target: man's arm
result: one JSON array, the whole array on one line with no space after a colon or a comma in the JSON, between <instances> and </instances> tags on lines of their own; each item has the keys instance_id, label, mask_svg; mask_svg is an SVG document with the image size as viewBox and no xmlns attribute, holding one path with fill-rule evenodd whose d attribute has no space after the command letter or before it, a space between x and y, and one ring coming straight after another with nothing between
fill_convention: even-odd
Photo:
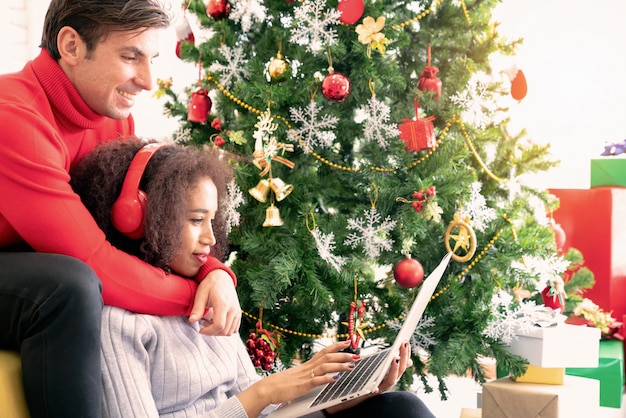
<instances>
[{"instance_id":1,"label":"man's arm","mask_svg":"<svg viewBox=\"0 0 626 418\"><path fill-rule=\"evenodd\" d=\"M104 303L137 312L161 315L187 315L191 313L197 286L196 282L163 271L112 247L106 240L104 234L69 185L69 172L72 156L71 144L64 143L48 122L34 117L26 109L12 108L10 113L13 120L20 121L4 127L0 140L0 192L4 196L0 201L0 222L6 222L28 244L36 251L69 255L84 261L94 269L103 283ZM215 266L230 272L224 265L215 260ZM0 111L0 121L4 113Z\"/></svg>"}]
</instances>

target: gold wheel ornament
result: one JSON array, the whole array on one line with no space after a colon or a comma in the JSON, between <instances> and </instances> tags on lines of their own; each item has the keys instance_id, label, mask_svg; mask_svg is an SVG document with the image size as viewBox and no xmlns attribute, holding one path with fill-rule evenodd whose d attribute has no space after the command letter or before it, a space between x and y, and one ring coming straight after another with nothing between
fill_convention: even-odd
<instances>
[{"instance_id":1,"label":"gold wheel ornament","mask_svg":"<svg viewBox=\"0 0 626 418\"><path fill-rule=\"evenodd\" d=\"M477 245L475 232L469 224L469 217L462 220L460 214L456 213L454 216L454 220L450 222L445 232L444 239L444 243L447 251L452 253L452 259L458 262L466 262L472 258L476 251ZM454 246L451 246L450 240L454 240Z\"/></svg>"}]
</instances>

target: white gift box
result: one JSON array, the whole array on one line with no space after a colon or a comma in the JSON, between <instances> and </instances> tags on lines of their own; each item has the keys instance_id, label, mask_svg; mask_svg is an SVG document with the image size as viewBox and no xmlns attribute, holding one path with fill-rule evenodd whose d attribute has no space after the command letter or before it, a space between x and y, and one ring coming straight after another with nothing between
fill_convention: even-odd
<instances>
[{"instance_id":1,"label":"white gift box","mask_svg":"<svg viewBox=\"0 0 626 418\"><path fill-rule=\"evenodd\" d=\"M599 328L561 323L551 327L533 327L519 334L509 347L509 351L526 359L529 365L551 368L565 368L569 367L586 368L598 367L600 337L601 333Z\"/></svg>"}]
</instances>

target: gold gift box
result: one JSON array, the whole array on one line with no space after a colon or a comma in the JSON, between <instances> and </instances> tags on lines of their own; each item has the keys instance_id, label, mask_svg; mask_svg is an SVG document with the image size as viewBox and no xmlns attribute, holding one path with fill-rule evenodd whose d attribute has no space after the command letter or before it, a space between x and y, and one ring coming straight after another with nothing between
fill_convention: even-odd
<instances>
[{"instance_id":1,"label":"gold gift box","mask_svg":"<svg viewBox=\"0 0 626 418\"><path fill-rule=\"evenodd\" d=\"M526 371L522 376L516 377L512 377L516 382L531 383L537 383L557 385L564 385L565 368L548 368L528 365Z\"/></svg>"}]
</instances>

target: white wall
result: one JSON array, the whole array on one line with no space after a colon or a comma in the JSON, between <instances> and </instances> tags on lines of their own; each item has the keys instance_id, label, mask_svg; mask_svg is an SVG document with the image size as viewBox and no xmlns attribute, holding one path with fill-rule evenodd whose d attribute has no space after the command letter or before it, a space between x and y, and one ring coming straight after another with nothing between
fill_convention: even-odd
<instances>
[{"instance_id":1,"label":"white wall","mask_svg":"<svg viewBox=\"0 0 626 418\"><path fill-rule=\"evenodd\" d=\"M585 188L589 186L589 159L602 153L604 143L622 141L626 136L626 49L623 42L626 37L626 1L617 0L505 0L495 11L495 20L500 21L499 32L510 38L524 37L525 41L514 62L525 73L528 83L528 93L525 99L511 108L512 130L526 128L533 140L540 143L550 143L555 157L561 160L561 165L549 173L529 180L535 185L554 188ZM0 3L0 33L4 41L1 47L0 73L20 69L25 60L37 54L42 22L49 0L5 0ZM163 116L162 104L146 91L138 102L134 112L138 135L159 137L169 135L178 125L176 121ZM154 77L164 78L173 76L175 89L185 88L197 75L196 67L177 59L174 54L175 36L171 30L162 38L161 57L157 62Z\"/></svg>"},{"instance_id":2,"label":"white wall","mask_svg":"<svg viewBox=\"0 0 626 418\"><path fill-rule=\"evenodd\" d=\"M512 108L512 126L525 127L535 142L550 143L553 155L562 161L558 168L533 181L545 187L558 188L589 188L589 159L600 156L605 143L619 142L626 138L626 26L626 2L622 0L505 0L496 10L495 19L500 22L499 31L504 34L515 34L524 38L524 43L516 57L516 63L525 73L528 84L528 94L524 100Z\"/></svg>"},{"instance_id":3,"label":"white wall","mask_svg":"<svg viewBox=\"0 0 626 418\"><path fill-rule=\"evenodd\" d=\"M29 42L29 35L28 28L29 26L27 8L27 0L16 0L12 2L2 2L0 5L0 33L3 39L2 46L0 50L2 57L0 61L0 72L12 71L18 68L17 63L22 62L29 58L31 54L28 48Z\"/></svg>"}]
</instances>

